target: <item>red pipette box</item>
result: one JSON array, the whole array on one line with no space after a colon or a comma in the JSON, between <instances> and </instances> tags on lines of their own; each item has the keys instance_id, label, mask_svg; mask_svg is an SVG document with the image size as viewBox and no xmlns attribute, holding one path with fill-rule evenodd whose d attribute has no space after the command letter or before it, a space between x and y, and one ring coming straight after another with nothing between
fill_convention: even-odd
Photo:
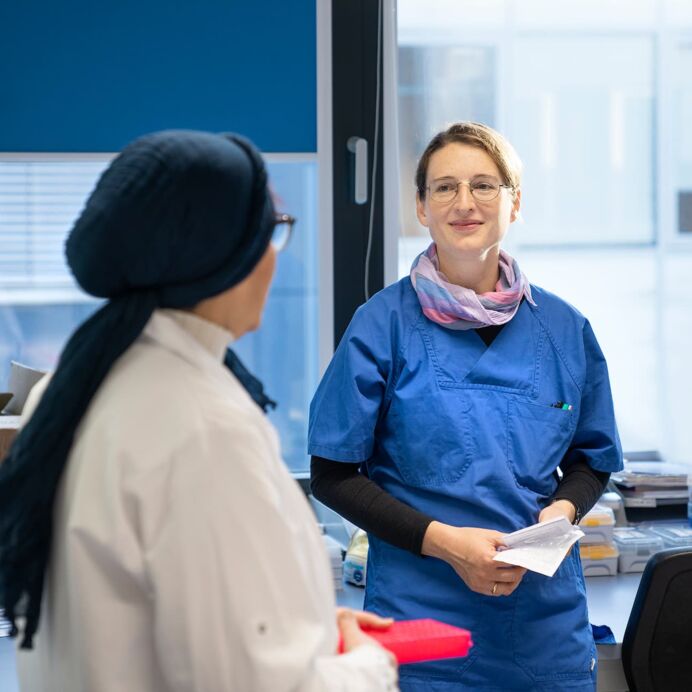
<instances>
[{"instance_id":1,"label":"red pipette box","mask_svg":"<svg viewBox=\"0 0 692 692\"><path fill-rule=\"evenodd\" d=\"M432 619L417 619L419 620L395 621L388 629L384 630L367 627L361 627L362 631L378 641L385 648L392 652L400 665L417 662L466 656L473 643L469 631ZM343 642L339 641L339 653L343 653Z\"/></svg>"}]
</instances>

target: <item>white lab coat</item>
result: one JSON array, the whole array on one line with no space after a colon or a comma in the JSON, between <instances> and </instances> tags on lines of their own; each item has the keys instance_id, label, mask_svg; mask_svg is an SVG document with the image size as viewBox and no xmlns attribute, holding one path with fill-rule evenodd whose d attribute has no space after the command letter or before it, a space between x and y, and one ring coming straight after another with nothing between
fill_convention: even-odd
<instances>
[{"instance_id":1,"label":"white lab coat","mask_svg":"<svg viewBox=\"0 0 692 692\"><path fill-rule=\"evenodd\" d=\"M395 689L394 674L383 651L374 646L361 647L346 655L336 656L337 636L333 589L328 559L308 503L282 462L275 429L221 361L231 334L191 314L161 309L155 312L143 333L111 369L80 425L56 499L52 551L35 650L17 653L21 691L80 692L152 692L355 691ZM40 390L28 401L29 412L34 409Z\"/></svg>"}]
</instances>

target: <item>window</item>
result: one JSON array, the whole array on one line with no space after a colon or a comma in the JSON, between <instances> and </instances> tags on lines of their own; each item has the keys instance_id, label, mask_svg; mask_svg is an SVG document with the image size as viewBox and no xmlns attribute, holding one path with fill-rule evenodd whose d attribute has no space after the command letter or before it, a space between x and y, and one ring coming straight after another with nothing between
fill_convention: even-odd
<instances>
[{"instance_id":1,"label":"window","mask_svg":"<svg viewBox=\"0 0 692 692\"><path fill-rule=\"evenodd\" d=\"M653 128L653 42L651 37L571 35L557 37L550 35L520 36L514 39L508 89L511 114L506 120L506 133L519 152L525 167L523 186L526 198L522 210L526 225L521 229L522 245L580 245L653 242L655 232L654 205Z\"/></svg>"},{"instance_id":2,"label":"window","mask_svg":"<svg viewBox=\"0 0 692 692\"><path fill-rule=\"evenodd\" d=\"M686 420L685 397L692 385L688 356L692 351L692 302L683 287L692 271L692 18L692 4L678 0L588 0L560 3L549 0L435 0L429 3L398 0L398 109L401 171L401 234L399 240L399 276L408 274L413 258L429 244L429 237L415 217L413 176L417 160L431 136L456 120L480 120L503 132L516 147L525 167L522 189L522 222L513 224L505 244L532 282L553 291L580 309L591 321L608 360L621 435L625 449L659 448L671 459L689 457L692 432Z\"/></svg>"},{"instance_id":3,"label":"window","mask_svg":"<svg viewBox=\"0 0 692 692\"><path fill-rule=\"evenodd\" d=\"M0 160L0 391L6 387L11 359L42 369L53 368L65 342L74 329L98 307L100 302L82 293L74 283L64 260L63 246L66 235L110 157L75 155L4 155ZM269 174L281 208L299 218L290 246L280 255L261 330L240 340L235 349L251 371L264 381L267 391L280 405L270 416L279 430L285 460L293 471L306 471L307 408L318 378L317 295L317 172L316 155L267 155Z\"/></svg>"},{"instance_id":4,"label":"window","mask_svg":"<svg viewBox=\"0 0 692 692\"><path fill-rule=\"evenodd\" d=\"M692 237L692 132L689 127L692 122L692 55L692 35L678 39L674 48L674 60L672 68L673 80L672 113L674 121L673 130L676 140L675 153L676 157L673 186L677 215L676 232Z\"/></svg>"}]
</instances>

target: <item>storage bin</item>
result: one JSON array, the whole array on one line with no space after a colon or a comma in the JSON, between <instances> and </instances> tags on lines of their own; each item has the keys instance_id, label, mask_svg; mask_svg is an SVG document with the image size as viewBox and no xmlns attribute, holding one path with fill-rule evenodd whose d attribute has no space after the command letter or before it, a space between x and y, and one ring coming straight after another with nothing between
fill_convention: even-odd
<instances>
[{"instance_id":1,"label":"storage bin","mask_svg":"<svg viewBox=\"0 0 692 692\"><path fill-rule=\"evenodd\" d=\"M679 526L651 527L651 530L663 538L664 542L666 548L681 547L688 547L692 548L692 527L680 524Z\"/></svg>"},{"instance_id":2,"label":"storage bin","mask_svg":"<svg viewBox=\"0 0 692 692\"><path fill-rule=\"evenodd\" d=\"M663 538L649 529L624 527L614 529L614 542L619 551L618 566L618 571L622 573L642 572L651 556L665 547Z\"/></svg>"},{"instance_id":3,"label":"storage bin","mask_svg":"<svg viewBox=\"0 0 692 692\"><path fill-rule=\"evenodd\" d=\"M624 507L623 498L616 492L605 492L598 501L598 504L608 507L613 511L615 519L615 526L627 527L627 520Z\"/></svg>"},{"instance_id":4,"label":"storage bin","mask_svg":"<svg viewBox=\"0 0 692 692\"><path fill-rule=\"evenodd\" d=\"M586 577L599 576L612 576L617 573L618 559L619 554L617 548L614 544L598 545L580 545L580 555L583 568L583 572Z\"/></svg>"},{"instance_id":5,"label":"storage bin","mask_svg":"<svg viewBox=\"0 0 692 692\"><path fill-rule=\"evenodd\" d=\"M613 529L615 525L615 516L613 511L610 507L597 503L582 519L579 524L579 528L586 534L580 541L580 545L605 544L612 543L613 537Z\"/></svg>"}]
</instances>

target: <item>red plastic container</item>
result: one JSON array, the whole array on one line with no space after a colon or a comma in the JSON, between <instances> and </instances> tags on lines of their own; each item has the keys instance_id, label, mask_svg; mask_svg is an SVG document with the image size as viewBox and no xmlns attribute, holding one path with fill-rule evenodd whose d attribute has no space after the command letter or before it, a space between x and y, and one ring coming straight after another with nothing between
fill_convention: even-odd
<instances>
[{"instance_id":1,"label":"red plastic container","mask_svg":"<svg viewBox=\"0 0 692 692\"><path fill-rule=\"evenodd\" d=\"M395 621L390 628L383 630L366 627L361 627L362 631L378 641L382 646L392 652L400 665L417 662L459 657L465 657L473 643L469 631L432 619L419 619L406 621ZM339 653L343 653L343 644L340 640L339 647Z\"/></svg>"}]
</instances>

